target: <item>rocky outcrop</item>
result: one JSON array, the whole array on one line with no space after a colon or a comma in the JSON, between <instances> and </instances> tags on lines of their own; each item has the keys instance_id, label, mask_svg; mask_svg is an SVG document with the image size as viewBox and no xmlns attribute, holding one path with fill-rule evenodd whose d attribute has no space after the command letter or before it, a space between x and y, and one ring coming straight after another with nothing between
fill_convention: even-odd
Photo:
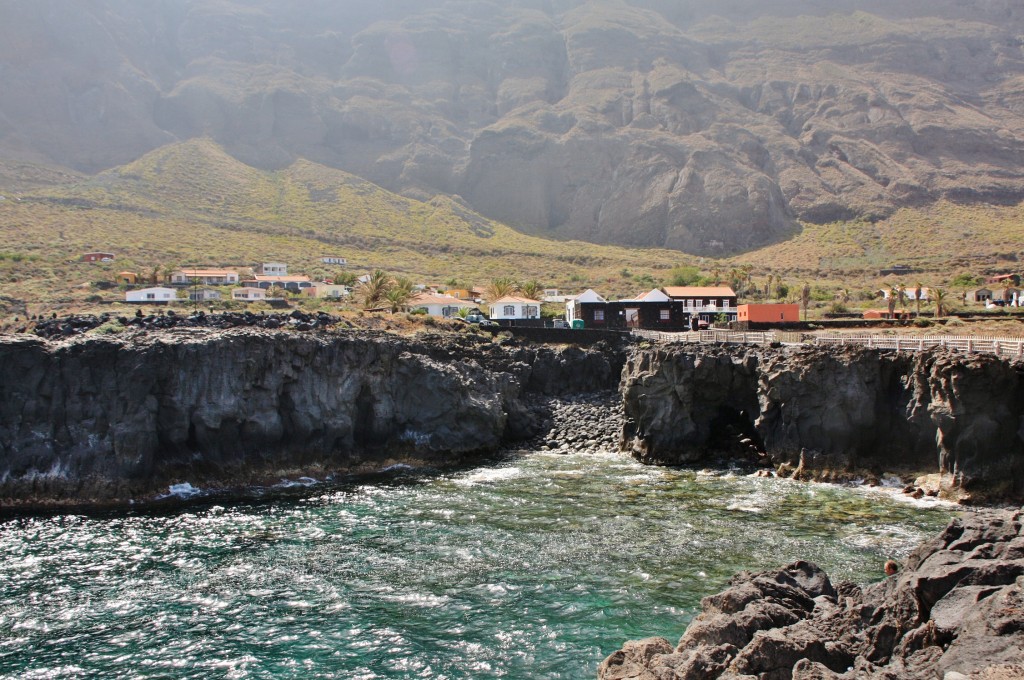
<instances>
[{"instance_id":1,"label":"rocky outcrop","mask_svg":"<svg viewBox=\"0 0 1024 680\"><path fill-rule=\"evenodd\" d=\"M1021 131L1024 13L1010 0L939 0L892 3L884 0L738 0L726 6L692 0L448 2L436 0L394 2L295 0L286 7L262 0L230 2L203 0L143 7L127 0L76 3L42 0L10 6L0 27L0 148L7 157L54 163L90 172L126 164L163 145L209 136L243 163L277 170L301 158L346 171L418 200L457 194L486 216L550 237L671 248L717 256L782 240L795 233L796 218L821 223L861 216L871 219L937 199L992 202L1018 201L1024 194L1024 135Z\"/></svg>"},{"instance_id":2,"label":"rocky outcrop","mask_svg":"<svg viewBox=\"0 0 1024 680\"><path fill-rule=\"evenodd\" d=\"M1024 366L986 355L962 355L944 352L900 353L864 349L715 347L693 345L637 349L629 359L623 375L624 416L623 445L644 462L667 464L695 463L722 455L772 463L787 475L844 479L856 475L880 476L887 472L942 474L957 492L1024 498Z\"/></svg>"},{"instance_id":3,"label":"rocky outcrop","mask_svg":"<svg viewBox=\"0 0 1024 680\"><path fill-rule=\"evenodd\" d=\"M629 642L602 663L597 674L600 680L711 680L718 678L753 680L901 680L978 677L1006 679L1024 677L1024 512L974 514L952 522L941 535L924 543L911 554L897 574L867 587L846 583L834 586L820 567L801 561L778 570L736 575L725 592L702 599L700 614L693 620L676 646L661 637Z\"/></svg>"},{"instance_id":4,"label":"rocky outcrop","mask_svg":"<svg viewBox=\"0 0 1024 680\"><path fill-rule=\"evenodd\" d=\"M22 336L0 343L0 365L4 366L5 389L0 401L0 498L5 503L54 502L114 502L150 498L153 492L179 482L244 486L290 474L322 477L336 471L382 466L389 461L454 462L541 434L551 414L539 397L614 389L624 356L622 350L532 347L476 335L424 336L414 339L373 332L307 332L248 329L217 331L199 328L175 328L166 331L49 342Z\"/></svg>"}]
</instances>

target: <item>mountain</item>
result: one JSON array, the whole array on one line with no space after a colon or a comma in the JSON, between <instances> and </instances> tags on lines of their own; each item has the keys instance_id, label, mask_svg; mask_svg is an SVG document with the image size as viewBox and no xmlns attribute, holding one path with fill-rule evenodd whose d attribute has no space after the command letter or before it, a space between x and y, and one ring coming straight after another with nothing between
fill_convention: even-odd
<instances>
[{"instance_id":1,"label":"mountain","mask_svg":"<svg viewBox=\"0 0 1024 680\"><path fill-rule=\"evenodd\" d=\"M945 200L961 203L1016 204L1024 193L1024 6L1013 0L629 0L388 1L274 0L98 0L0 0L0 151L6 157L92 173L123 165L167 144L207 136L246 164L271 171L291 167L298 159L341 170L418 201L444 194L486 216L546 238L669 248L719 257L786 241L806 225L858 219L872 221Z\"/></svg>"},{"instance_id":2,"label":"mountain","mask_svg":"<svg viewBox=\"0 0 1024 680\"><path fill-rule=\"evenodd\" d=\"M505 276L573 289L594 286L626 296L655 286L654 279L632 278L632 272L666 271L687 261L677 251L631 248L549 240L525 234L481 216L456 199L439 195L425 202L395 194L347 173L301 159L275 172L243 165L209 139L196 139L162 147L129 164L93 175L0 197L0 277L4 294L31 303L81 302L97 291L95 281L111 282L123 269L144 275L190 264L241 267L265 261L287 261L292 271L318 277L338 274L337 268L322 263L321 257L345 257L352 273L360 274L378 268L425 283L442 284L454 279L465 285L484 285L493 278ZM114 252L113 263L81 263L80 254L97 250Z\"/></svg>"}]
</instances>

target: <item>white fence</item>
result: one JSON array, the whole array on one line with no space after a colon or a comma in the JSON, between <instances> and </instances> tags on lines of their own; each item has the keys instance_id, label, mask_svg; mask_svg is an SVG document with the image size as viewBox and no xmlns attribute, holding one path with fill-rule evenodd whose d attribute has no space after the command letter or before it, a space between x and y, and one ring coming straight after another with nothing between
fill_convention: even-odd
<instances>
[{"instance_id":1,"label":"white fence","mask_svg":"<svg viewBox=\"0 0 1024 680\"><path fill-rule=\"evenodd\" d=\"M692 342L740 344L769 344L777 341L776 332L746 332L715 330L706 330L694 332L665 332L637 329L632 332L639 337L667 342Z\"/></svg>"},{"instance_id":2,"label":"white fence","mask_svg":"<svg viewBox=\"0 0 1024 680\"><path fill-rule=\"evenodd\" d=\"M689 342L743 344L770 344L776 342L787 344L808 343L818 345L845 346L849 345L903 351L921 351L937 347L948 348L967 353L985 353L1005 357L1024 357L1024 337L936 336L926 337L830 334L813 336L787 332L741 332L717 330L672 333L646 330L633 330L634 334L643 338L665 342Z\"/></svg>"},{"instance_id":3,"label":"white fence","mask_svg":"<svg viewBox=\"0 0 1024 680\"><path fill-rule=\"evenodd\" d=\"M813 341L815 345L857 345L871 348L892 349L906 351L920 351L936 347L948 348L967 353L986 353L1007 357L1024 357L1024 338L1018 337L948 336L912 337L833 334L814 336Z\"/></svg>"}]
</instances>

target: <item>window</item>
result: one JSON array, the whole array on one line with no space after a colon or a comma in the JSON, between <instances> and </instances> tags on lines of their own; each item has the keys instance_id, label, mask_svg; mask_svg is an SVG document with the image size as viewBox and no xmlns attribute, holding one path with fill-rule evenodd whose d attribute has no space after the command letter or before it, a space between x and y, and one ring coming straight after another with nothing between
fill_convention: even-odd
<instances>
[{"instance_id":1,"label":"window","mask_svg":"<svg viewBox=\"0 0 1024 680\"><path fill-rule=\"evenodd\" d=\"M146 295L146 299L152 300L155 299L155 294L153 293L147 293Z\"/></svg>"},{"instance_id":2,"label":"window","mask_svg":"<svg viewBox=\"0 0 1024 680\"><path fill-rule=\"evenodd\" d=\"M503 308L503 316L508 317L515 317L515 307L512 305L505 305Z\"/></svg>"},{"instance_id":3,"label":"window","mask_svg":"<svg viewBox=\"0 0 1024 680\"><path fill-rule=\"evenodd\" d=\"M664 322L665 321L669 321L671 317L671 313L669 309L661 309L660 312L660 320Z\"/></svg>"},{"instance_id":4,"label":"window","mask_svg":"<svg viewBox=\"0 0 1024 680\"><path fill-rule=\"evenodd\" d=\"M605 318L605 314L604 310L594 310L594 322L600 321L604 322Z\"/></svg>"},{"instance_id":5,"label":"window","mask_svg":"<svg viewBox=\"0 0 1024 680\"><path fill-rule=\"evenodd\" d=\"M525 314L526 318L535 318L539 316L539 311L537 306L525 306Z\"/></svg>"}]
</instances>

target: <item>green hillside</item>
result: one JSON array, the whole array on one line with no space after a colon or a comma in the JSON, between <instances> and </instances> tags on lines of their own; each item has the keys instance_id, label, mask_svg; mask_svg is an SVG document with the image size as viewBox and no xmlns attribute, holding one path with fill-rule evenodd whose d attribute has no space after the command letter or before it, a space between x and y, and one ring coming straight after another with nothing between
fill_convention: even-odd
<instances>
[{"instance_id":1,"label":"green hillside","mask_svg":"<svg viewBox=\"0 0 1024 680\"><path fill-rule=\"evenodd\" d=\"M237 162L212 143L200 139L153 151L138 161L82 181L21 192L0 202L0 233L8 247L0 266L7 296L35 301L83 300L95 291L83 285L101 279L112 280L119 270L149 272L189 264L242 267L269 260L288 262L293 270L315 275L330 275L330 268L319 261L322 256L347 257L350 270L358 273L377 268L432 284L453 280L482 286L492 278L507 276L560 287L609 286L626 294L637 286L621 273L624 268L636 273L669 269L692 259L675 251L630 249L573 242L558 242L527 236L479 216L454 199L440 196L425 203L398 196L346 173L301 160L280 172L264 172ZM81 253L92 250L112 251L118 256L113 263L87 264L76 261Z\"/></svg>"},{"instance_id":2,"label":"green hillside","mask_svg":"<svg viewBox=\"0 0 1024 680\"><path fill-rule=\"evenodd\" d=\"M0 173L0 235L6 245L0 253L0 279L7 312L26 300L32 311L81 307L84 303L120 299L121 292L99 284L112 282L119 271L127 270L146 275L185 265L245 267L267 260L286 261L293 271L328 277L338 272L319 260L325 256L347 257L349 271L359 274L378 268L425 283L483 285L495 277L509 277L575 292L591 286L610 296L631 295L670 280L675 267L694 264L706 277L727 279L728 271L747 264L755 278L774 271L792 285L806 280L824 291L841 288L868 290L883 283L876 269L898 262L924 269L917 279L928 285L945 285L955 274L1018 271L1024 232L1024 206L961 206L950 203L900 211L886 221L806 225L792 240L727 260L700 259L676 251L602 246L574 241L560 242L526 235L476 214L455 198L438 196L426 203L402 197L346 173L302 160L279 172L260 171L235 160L209 140L195 140L159 149L131 164L89 178L45 169L28 172L21 166ZM78 261L90 249L115 252L114 262L89 264Z\"/></svg>"}]
</instances>

